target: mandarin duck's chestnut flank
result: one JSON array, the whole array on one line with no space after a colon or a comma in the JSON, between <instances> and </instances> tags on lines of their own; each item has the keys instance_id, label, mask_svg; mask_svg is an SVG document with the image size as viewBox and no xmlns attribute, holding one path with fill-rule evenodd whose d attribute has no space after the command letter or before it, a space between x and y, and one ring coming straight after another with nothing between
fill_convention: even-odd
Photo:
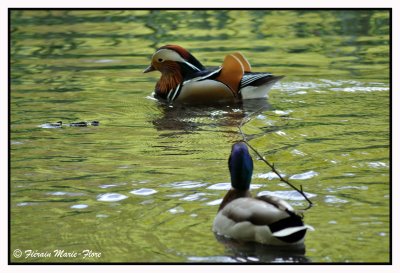
<instances>
[{"instance_id":1,"label":"mandarin duck's chestnut flank","mask_svg":"<svg viewBox=\"0 0 400 273\"><path fill-rule=\"evenodd\" d=\"M216 234L244 242L256 242L269 245L298 245L303 243L307 228L313 230L313 228L304 224L301 217L296 214L291 206L285 201L275 197L269 196L260 196L252 198L249 191L253 168L253 162L245 143L240 142L233 145L228 164L231 177L232 187L225 196L220 206L216 217L213 224L213 230Z\"/></svg>"},{"instance_id":2,"label":"mandarin duck's chestnut flank","mask_svg":"<svg viewBox=\"0 0 400 273\"><path fill-rule=\"evenodd\" d=\"M207 103L221 101L233 102L245 99L261 98L266 97L269 90L273 84L280 80L284 76L274 76L269 73L251 72L251 65L241 53L237 52L226 56L221 67L212 69L205 68L196 58L185 49L177 45L166 45L161 47L153 54L150 66L143 71L145 73L157 70L161 72L161 77L157 83L155 89L156 96L170 102L175 101L189 103Z\"/></svg>"}]
</instances>

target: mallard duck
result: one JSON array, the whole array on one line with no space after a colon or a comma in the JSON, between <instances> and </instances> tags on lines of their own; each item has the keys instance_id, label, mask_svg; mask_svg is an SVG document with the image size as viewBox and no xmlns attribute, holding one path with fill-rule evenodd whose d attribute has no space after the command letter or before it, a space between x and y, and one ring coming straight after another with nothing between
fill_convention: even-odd
<instances>
[{"instance_id":1,"label":"mallard duck","mask_svg":"<svg viewBox=\"0 0 400 273\"><path fill-rule=\"evenodd\" d=\"M252 197L249 190L253 171L253 160L249 153L247 145L243 142L233 144L228 163L231 179L232 188L228 191L219 207L218 212L213 224L213 230L216 234L244 242L255 242L268 245L297 245L303 243L307 229L313 229L312 227L304 224L301 217L297 215L291 206L285 201L273 196L262 196Z\"/></svg>"},{"instance_id":2,"label":"mallard duck","mask_svg":"<svg viewBox=\"0 0 400 273\"><path fill-rule=\"evenodd\" d=\"M275 76L270 73L262 72L252 72L250 64L244 56L238 52L226 55L221 67L215 68L206 68L190 53L185 49L177 45L166 45L157 49L152 57L151 64L143 71L146 73L153 71L157 71L161 72L161 77L155 87L155 96L170 102L181 102L185 103L198 104L218 102L236 102L246 99L263 98L267 97L268 92L272 86L284 76Z\"/></svg>"}]
</instances>

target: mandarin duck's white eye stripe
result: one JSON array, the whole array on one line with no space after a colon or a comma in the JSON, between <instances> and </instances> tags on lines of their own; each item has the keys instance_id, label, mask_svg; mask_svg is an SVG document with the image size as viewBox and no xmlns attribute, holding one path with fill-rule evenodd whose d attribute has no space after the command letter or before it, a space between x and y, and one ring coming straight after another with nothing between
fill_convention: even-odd
<instances>
[{"instance_id":1,"label":"mandarin duck's white eye stripe","mask_svg":"<svg viewBox=\"0 0 400 273\"><path fill-rule=\"evenodd\" d=\"M163 62L167 61L171 61L184 64L187 66L192 70L196 72L200 72L202 70L183 58L182 56L173 50L164 48L159 50L154 54L152 58L153 62L163 63Z\"/></svg>"},{"instance_id":2,"label":"mandarin duck's white eye stripe","mask_svg":"<svg viewBox=\"0 0 400 273\"><path fill-rule=\"evenodd\" d=\"M200 69L183 58L176 52L172 50L168 49L160 49L160 50L156 52L153 56L153 60L160 62L169 61L173 61L183 63L190 67L192 69L196 71L201 71Z\"/></svg>"},{"instance_id":3,"label":"mandarin duck's white eye stripe","mask_svg":"<svg viewBox=\"0 0 400 273\"><path fill-rule=\"evenodd\" d=\"M194 70L198 71L202 71L201 70L192 64L186 61L182 62L184 63L190 67Z\"/></svg>"}]
</instances>

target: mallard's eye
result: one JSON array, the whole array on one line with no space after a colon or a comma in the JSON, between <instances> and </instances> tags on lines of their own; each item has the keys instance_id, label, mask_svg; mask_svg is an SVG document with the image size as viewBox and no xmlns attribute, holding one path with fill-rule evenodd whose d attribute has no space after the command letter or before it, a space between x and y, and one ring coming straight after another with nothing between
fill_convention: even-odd
<instances>
[{"instance_id":1,"label":"mallard's eye","mask_svg":"<svg viewBox=\"0 0 400 273\"><path fill-rule=\"evenodd\" d=\"M158 62L163 62L164 61L161 57L160 59L159 57Z\"/></svg>"}]
</instances>

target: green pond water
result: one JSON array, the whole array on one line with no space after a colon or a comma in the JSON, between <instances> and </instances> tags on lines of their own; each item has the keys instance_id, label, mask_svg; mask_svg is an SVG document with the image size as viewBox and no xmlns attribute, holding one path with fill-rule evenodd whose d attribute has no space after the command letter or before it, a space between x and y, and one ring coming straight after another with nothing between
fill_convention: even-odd
<instances>
[{"instance_id":1,"label":"green pond water","mask_svg":"<svg viewBox=\"0 0 400 273\"><path fill-rule=\"evenodd\" d=\"M326 263L390 262L390 71L389 67L390 31L389 11L383 10L153 10L11 10L10 25L10 260L15 263L58 262L64 263L109 262L156 263L283 262ZM309 194L314 206L305 213L305 222L316 229L306 234L305 251L295 252L253 246L246 248L218 241L211 230L219 201L230 187L227 161L232 144L241 139L238 128L243 118L261 108L265 107L242 128L252 145L294 184ZM268 100L249 101L241 105L190 107L160 103L150 96L160 73L142 74L156 48L171 43L185 47L207 66L220 66L226 54L241 51L256 70L287 76L271 90ZM308 204L293 193L292 189L274 177L268 167L253 154L255 162L252 193L264 192L284 198L298 210ZM63 122L100 121L99 126L54 128L45 123ZM56 250L72 256L55 255Z\"/></svg>"}]
</instances>

